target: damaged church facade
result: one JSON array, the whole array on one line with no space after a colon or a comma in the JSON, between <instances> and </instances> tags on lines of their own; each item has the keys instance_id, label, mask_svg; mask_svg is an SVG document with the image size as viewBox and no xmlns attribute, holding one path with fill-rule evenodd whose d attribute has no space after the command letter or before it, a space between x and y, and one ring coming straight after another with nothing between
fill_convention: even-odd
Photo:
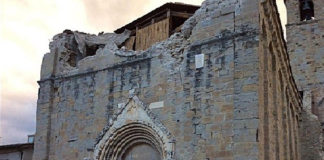
<instances>
[{"instance_id":1,"label":"damaged church facade","mask_svg":"<svg viewBox=\"0 0 324 160\"><path fill-rule=\"evenodd\" d=\"M286 1L288 15L287 36L287 44L284 39L278 11L275 2L271 0L205 0L200 7L176 3L168 3L112 33L102 33L94 35L68 30L55 36L50 44L50 52L44 55L42 66L37 108L37 119L33 160L71 159L108 160L114 159L133 160L141 159L178 160L213 160L274 159L313 160L321 159L322 154L321 137L321 123L324 116L322 101L324 89L320 87L324 83L323 70L323 22L320 18L303 21L301 12L306 1ZM323 15L323 1L307 1L307 3L316 15Z\"/></svg>"}]
</instances>

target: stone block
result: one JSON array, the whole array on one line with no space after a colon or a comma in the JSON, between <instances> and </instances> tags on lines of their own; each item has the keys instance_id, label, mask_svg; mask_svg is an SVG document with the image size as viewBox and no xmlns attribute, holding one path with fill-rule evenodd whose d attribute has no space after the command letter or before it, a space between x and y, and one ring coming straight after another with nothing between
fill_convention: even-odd
<instances>
[{"instance_id":1,"label":"stone block","mask_svg":"<svg viewBox=\"0 0 324 160\"><path fill-rule=\"evenodd\" d=\"M149 105L149 108L152 109L156 109L164 107L164 101L160 101L158 102L154 102Z\"/></svg>"},{"instance_id":2,"label":"stone block","mask_svg":"<svg viewBox=\"0 0 324 160\"><path fill-rule=\"evenodd\" d=\"M195 55L195 68L198 69L203 67L204 65L204 61L205 57L204 59L205 54L198 54L200 55Z\"/></svg>"}]
</instances>

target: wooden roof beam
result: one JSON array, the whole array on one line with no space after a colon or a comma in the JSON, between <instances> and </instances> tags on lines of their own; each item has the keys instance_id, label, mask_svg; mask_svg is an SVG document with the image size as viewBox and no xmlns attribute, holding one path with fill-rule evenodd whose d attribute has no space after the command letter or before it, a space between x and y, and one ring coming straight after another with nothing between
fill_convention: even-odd
<instances>
[{"instance_id":1,"label":"wooden roof beam","mask_svg":"<svg viewBox=\"0 0 324 160\"><path fill-rule=\"evenodd\" d=\"M143 28L151 24L153 24L165 19L166 17L167 19L167 15L165 12L164 14L159 17L157 17L150 20L152 21L147 21L147 23L143 24L142 22L140 26L138 26L139 29Z\"/></svg>"},{"instance_id":2,"label":"wooden roof beam","mask_svg":"<svg viewBox=\"0 0 324 160\"><path fill-rule=\"evenodd\" d=\"M136 24L135 26L140 26L147 23L151 22L153 18L154 20L155 17L159 17L157 16L161 15L169 10L170 9L166 9L153 15L149 17L141 22Z\"/></svg>"},{"instance_id":3,"label":"wooden roof beam","mask_svg":"<svg viewBox=\"0 0 324 160\"><path fill-rule=\"evenodd\" d=\"M171 16L176 17L184 18L187 19L191 17L192 16L194 15L190 13L180 12L171 11Z\"/></svg>"}]
</instances>

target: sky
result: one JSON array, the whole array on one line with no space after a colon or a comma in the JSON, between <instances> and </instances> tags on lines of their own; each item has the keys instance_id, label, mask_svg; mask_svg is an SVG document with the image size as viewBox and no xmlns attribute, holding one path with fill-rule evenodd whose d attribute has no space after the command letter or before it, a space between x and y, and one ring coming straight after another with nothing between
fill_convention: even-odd
<instances>
[{"instance_id":1,"label":"sky","mask_svg":"<svg viewBox=\"0 0 324 160\"><path fill-rule=\"evenodd\" d=\"M132 21L167 2L175 2L167 0L0 0L0 77L1 81L0 86L0 145L27 142L27 135L35 134L36 118L36 106L38 90L38 86L37 82L40 78L40 68L43 56L45 53L49 52L49 43L54 35L60 33L66 29L76 30L96 34L102 31L107 32L112 32L116 29ZM277 0L279 9L282 14L282 19L285 24L285 9L282 0ZM191 4L200 5L204 0L178 0L176 1Z\"/></svg>"}]
</instances>

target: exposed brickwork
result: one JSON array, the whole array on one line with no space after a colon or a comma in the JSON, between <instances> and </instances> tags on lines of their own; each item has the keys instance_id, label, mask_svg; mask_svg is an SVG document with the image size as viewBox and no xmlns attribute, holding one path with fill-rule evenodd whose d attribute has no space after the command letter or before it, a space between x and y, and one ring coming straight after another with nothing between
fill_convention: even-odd
<instances>
[{"instance_id":1,"label":"exposed brickwork","mask_svg":"<svg viewBox=\"0 0 324 160\"><path fill-rule=\"evenodd\" d=\"M151 141L156 140L157 153L168 152L161 154L163 159L196 160L212 159L223 160L274 159L300 159L299 127L301 99L291 73L288 56L283 38L277 11L274 2L269 0L252 0L248 1L234 0L223 1L219 0L206 0L198 11L183 25L181 33L177 33L165 41L154 45L144 52L126 51L117 48L115 42L110 41L93 56L80 59L74 68L65 63L62 53L74 49L79 53L82 36L96 38L85 34L75 33L63 33L56 36L51 44L51 52L44 56L37 111L37 126L34 159L98 159L104 159L110 156L120 157L128 144L121 143L111 144L107 142L117 137L126 135L120 130L127 130L126 124L133 124L132 120L141 117L140 126L146 124L151 127L138 127L128 131L137 134L141 132L152 132L152 134L143 134ZM166 149L165 140L159 141L158 137L164 137L166 134L155 134L162 125L169 134L167 139L174 143L173 149ZM124 103L130 101L130 94L135 95L141 101L137 104L123 111ZM147 118L142 110L138 112L131 109L139 106L155 115ZM67 48L75 38L77 47ZM110 35L124 40L123 35ZM130 116L119 118L125 112ZM110 153L117 149L116 154Z\"/></svg>"},{"instance_id":2,"label":"exposed brickwork","mask_svg":"<svg viewBox=\"0 0 324 160\"><path fill-rule=\"evenodd\" d=\"M261 28L260 43L260 72L262 73L260 77L260 109L259 113L260 123L260 141L259 146L260 150L259 159L300 159L299 150L299 137L298 130L300 117L299 116L301 104L300 97L298 93L294 82L292 78L288 57L284 42L277 10L274 1L263 1L260 5L260 24Z\"/></svg>"}]
</instances>

